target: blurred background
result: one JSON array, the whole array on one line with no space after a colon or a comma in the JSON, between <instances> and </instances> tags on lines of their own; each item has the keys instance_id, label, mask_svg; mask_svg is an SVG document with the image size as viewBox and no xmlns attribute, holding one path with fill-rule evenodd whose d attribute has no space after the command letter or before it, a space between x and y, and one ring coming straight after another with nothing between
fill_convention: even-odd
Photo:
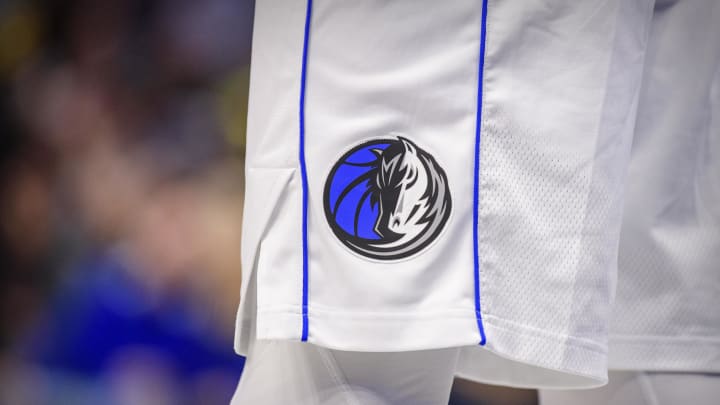
<instances>
[{"instance_id":1,"label":"blurred background","mask_svg":"<svg viewBox=\"0 0 720 405\"><path fill-rule=\"evenodd\" d=\"M242 371L243 359L232 352L232 337L240 283L239 253L242 193L242 162L253 8L249 0L0 0L0 404L227 404Z\"/></svg>"},{"instance_id":2,"label":"blurred background","mask_svg":"<svg viewBox=\"0 0 720 405\"><path fill-rule=\"evenodd\" d=\"M232 337L240 284L240 228L242 211L243 161L253 7L251 0L0 0L0 405L85 404L136 405L228 404L242 370L243 358L233 354ZM481 386L457 380L451 404L535 404L535 392Z\"/></svg>"}]
</instances>

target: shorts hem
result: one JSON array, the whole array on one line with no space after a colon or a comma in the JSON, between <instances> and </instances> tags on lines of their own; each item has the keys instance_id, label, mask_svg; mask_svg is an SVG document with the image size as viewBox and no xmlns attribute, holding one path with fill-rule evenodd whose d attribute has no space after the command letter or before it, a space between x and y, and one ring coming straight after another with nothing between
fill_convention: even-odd
<instances>
[{"instance_id":1,"label":"shorts hem","mask_svg":"<svg viewBox=\"0 0 720 405\"><path fill-rule=\"evenodd\" d=\"M462 347L463 351L456 375L473 380L519 387L572 389L597 387L607 383L607 351L602 343L556 333L483 314L487 342L485 346L479 346L480 337L476 324L475 312L472 308L425 312L419 314L366 312L355 313L323 308L312 308L309 312L309 331L308 342L328 349L363 352L397 352ZM261 309L257 312L256 340L301 340L302 313L299 307L287 306Z\"/></svg>"}]
</instances>

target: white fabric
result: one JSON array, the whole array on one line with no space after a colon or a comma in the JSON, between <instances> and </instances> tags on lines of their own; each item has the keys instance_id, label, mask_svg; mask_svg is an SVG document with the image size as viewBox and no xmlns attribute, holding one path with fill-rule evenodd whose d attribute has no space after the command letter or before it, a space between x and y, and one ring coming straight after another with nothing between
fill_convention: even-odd
<instances>
[{"instance_id":1,"label":"white fabric","mask_svg":"<svg viewBox=\"0 0 720 405\"><path fill-rule=\"evenodd\" d=\"M564 391L544 390L539 391L540 405L674 405L681 404L704 405L716 405L720 396L720 375L702 374L631 372L614 371L609 373L609 383L604 387L587 390Z\"/></svg>"},{"instance_id":2,"label":"white fabric","mask_svg":"<svg viewBox=\"0 0 720 405\"><path fill-rule=\"evenodd\" d=\"M434 405L447 404L453 380L453 373L459 349L441 349L415 352L383 353L337 351L305 343L286 341L258 341L251 346L245 369L230 405L256 404L271 405L301 404L306 405Z\"/></svg>"},{"instance_id":3,"label":"white fabric","mask_svg":"<svg viewBox=\"0 0 720 405\"><path fill-rule=\"evenodd\" d=\"M615 369L720 372L720 23L720 2L715 0L669 1L658 1L652 26L626 195L627 201L621 237L617 296L611 323L610 366Z\"/></svg>"},{"instance_id":4,"label":"white fabric","mask_svg":"<svg viewBox=\"0 0 720 405\"><path fill-rule=\"evenodd\" d=\"M309 43L305 111L305 152L308 178L309 342L324 348L354 351L404 351L467 346L468 372L481 380L521 386L584 387L606 382L607 326L613 289L624 173L627 164L652 3L648 0L489 1L482 101L479 197L480 304L487 344L483 348L476 318L473 243L474 155L482 2L477 0L315 1ZM245 216L242 247L244 278L235 349L244 354L252 338L300 341L303 328L302 186L299 158L299 103L306 2L291 0L258 0L256 11L248 125ZM323 188L336 159L359 142L399 133L432 155L447 174L453 213L436 241L420 253L401 261L369 260L349 250L333 234L323 212ZM249 331L254 321L258 327L255 337ZM258 294L248 293L254 283Z\"/></svg>"}]
</instances>

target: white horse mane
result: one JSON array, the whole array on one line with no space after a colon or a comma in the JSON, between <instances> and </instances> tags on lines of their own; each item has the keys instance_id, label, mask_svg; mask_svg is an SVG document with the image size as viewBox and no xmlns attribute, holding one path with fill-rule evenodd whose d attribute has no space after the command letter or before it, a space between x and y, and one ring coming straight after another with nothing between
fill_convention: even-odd
<instances>
[{"instance_id":1,"label":"white horse mane","mask_svg":"<svg viewBox=\"0 0 720 405\"><path fill-rule=\"evenodd\" d=\"M385 248L398 247L410 251L424 243L429 238L433 236L446 219L449 208L449 200L446 195L447 190L446 179L432 156L420 149L410 140L398 136L396 143L383 151L375 150L380 160L375 181L377 196L380 206L380 214L375 226L376 232L385 237L392 236L391 241L382 245Z\"/></svg>"}]
</instances>

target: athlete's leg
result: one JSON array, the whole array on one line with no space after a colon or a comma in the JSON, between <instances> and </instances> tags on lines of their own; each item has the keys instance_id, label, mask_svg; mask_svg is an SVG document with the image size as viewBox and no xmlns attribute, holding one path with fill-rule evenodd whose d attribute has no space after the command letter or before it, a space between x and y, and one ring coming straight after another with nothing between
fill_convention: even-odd
<instances>
[{"instance_id":1,"label":"athlete's leg","mask_svg":"<svg viewBox=\"0 0 720 405\"><path fill-rule=\"evenodd\" d=\"M279 341L256 341L251 347L240 383L231 404L345 404L370 405L403 404L447 404L459 349L445 349L409 352L383 353L349 352L325 349L306 343Z\"/></svg>"}]
</instances>

